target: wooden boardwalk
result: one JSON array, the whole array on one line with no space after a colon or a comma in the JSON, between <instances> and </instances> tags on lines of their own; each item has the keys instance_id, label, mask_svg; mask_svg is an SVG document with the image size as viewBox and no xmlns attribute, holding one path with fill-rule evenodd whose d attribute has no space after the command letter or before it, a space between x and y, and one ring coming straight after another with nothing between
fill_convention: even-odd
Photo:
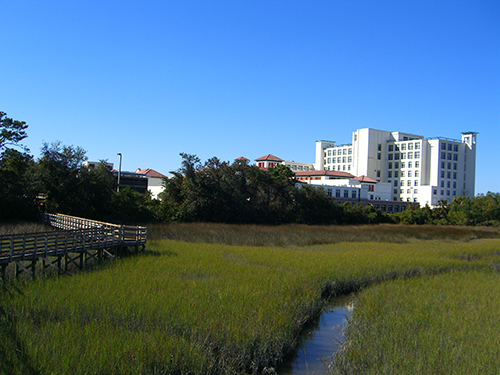
<instances>
[{"instance_id":1,"label":"wooden boardwalk","mask_svg":"<svg viewBox=\"0 0 500 375\"><path fill-rule=\"evenodd\" d=\"M24 272L29 273L34 279L37 261L42 261L42 270L53 268L59 273L68 270L68 266L73 265L81 269L89 260L100 260L104 258L114 258L121 249L133 247L137 250L145 246L147 239L147 228L139 226L125 226L89 220L81 218L58 214L43 214L43 222L62 230L53 232L0 235L0 268L1 278L5 280L6 267L13 262L15 269L15 278Z\"/></svg>"}]
</instances>

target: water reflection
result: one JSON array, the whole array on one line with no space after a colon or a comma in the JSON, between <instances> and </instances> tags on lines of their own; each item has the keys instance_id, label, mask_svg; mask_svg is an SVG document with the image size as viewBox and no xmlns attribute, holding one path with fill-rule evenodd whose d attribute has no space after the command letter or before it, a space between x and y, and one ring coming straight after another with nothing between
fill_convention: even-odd
<instances>
[{"instance_id":1,"label":"water reflection","mask_svg":"<svg viewBox=\"0 0 500 375\"><path fill-rule=\"evenodd\" d=\"M350 295L336 298L328 303L320 317L306 326L300 340L301 342L296 354L277 369L278 375L314 375L325 374L325 361L331 360L333 354L343 342L343 332L347 323L347 319L352 309L352 304L354 299L354 295Z\"/></svg>"}]
</instances>

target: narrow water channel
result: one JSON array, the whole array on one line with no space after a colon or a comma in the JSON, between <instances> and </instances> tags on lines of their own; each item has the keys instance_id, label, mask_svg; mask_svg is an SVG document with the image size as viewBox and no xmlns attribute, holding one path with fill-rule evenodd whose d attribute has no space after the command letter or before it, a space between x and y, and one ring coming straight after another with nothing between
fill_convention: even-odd
<instances>
[{"instance_id":1,"label":"narrow water channel","mask_svg":"<svg viewBox=\"0 0 500 375\"><path fill-rule=\"evenodd\" d=\"M354 295L348 295L333 299L326 305L321 315L315 320L311 322L305 327L300 339L301 341L296 353L287 360L284 364L277 368L277 375L318 375L325 374L325 361L330 361L333 355L338 349L343 341L343 332L347 324L347 319L352 309L352 304L354 299Z\"/></svg>"}]
</instances>

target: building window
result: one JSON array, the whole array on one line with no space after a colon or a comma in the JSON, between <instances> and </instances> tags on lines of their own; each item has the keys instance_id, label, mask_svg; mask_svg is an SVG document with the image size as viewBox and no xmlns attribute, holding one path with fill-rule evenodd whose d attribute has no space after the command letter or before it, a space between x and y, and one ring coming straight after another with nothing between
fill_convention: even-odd
<instances>
[{"instance_id":1,"label":"building window","mask_svg":"<svg viewBox=\"0 0 500 375\"><path fill-rule=\"evenodd\" d=\"M412 159L413 157L413 152L408 152L408 159Z\"/></svg>"},{"instance_id":2,"label":"building window","mask_svg":"<svg viewBox=\"0 0 500 375\"><path fill-rule=\"evenodd\" d=\"M458 161L458 154L453 154L453 159L454 161Z\"/></svg>"},{"instance_id":3,"label":"building window","mask_svg":"<svg viewBox=\"0 0 500 375\"><path fill-rule=\"evenodd\" d=\"M389 145L388 147L388 151L391 152L392 152L394 147L392 146L394 145Z\"/></svg>"},{"instance_id":4,"label":"building window","mask_svg":"<svg viewBox=\"0 0 500 375\"><path fill-rule=\"evenodd\" d=\"M414 186L418 186L418 180L415 180L414 182Z\"/></svg>"},{"instance_id":5,"label":"building window","mask_svg":"<svg viewBox=\"0 0 500 375\"><path fill-rule=\"evenodd\" d=\"M348 158L348 162L351 163L352 161L352 156L349 156Z\"/></svg>"},{"instance_id":6,"label":"building window","mask_svg":"<svg viewBox=\"0 0 500 375\"><path fill-rule=\"evenodd\" d=\"M400 154L399 153L395 153L394 156L394 160L399 160L400 158Z\"/></svg>"},{"instance_id":7,"label":"building window","mask_svg":"<svg viewBox=\"0 0 500 375\"><path fill-rule=\"evenodd\" d=\"M408 162L408 168L412 168L412 162Z\"/></svg>"},{"instance_id":8,"label":"building window","mask_svg":"<svg viewBox=\"0 0 500 375\"><path fill-rule=\"evenodd\" d=\"M444 178L445 174L444 170L443 172L442 170L440 174L441 178Z\"/></svg>"},{"instance_id":9,"label":"building window","mask_svg":"<svg viewBox=\"0 0 500 375\"><path fill-rule=\"evenodd\" d=\"M346 163L346 157L342 157L342 162L345 163Z\"/></svg>"},{"instance_id":10,"label":"building window","mask_svg":"<svg viewBox=\"0 0 500 375\"><path fill-rule=\"evenodd\" d=\"M447 172L447 177L448 179L451 178L451 172Z\"/></svg>"},{"instance_id":11,"label":"building window","mask_svg":"<svg viewBox=\"0 0 500 375\"><path fill-rule=\"evenodd\" d=\"M415 161L415 168L419 168L419 161Z\"/></svg>"},{"instance_id":12,"label":"building window","mask_svg":"<svg viewBox=\"0 0 500 375\"><path fill-rule=\"evenodd\" d=\"M457 179L457 172L454 172L453 175L453 179Z\"/></svg>"},{"instance_id":13,"label":"building window","mask_svg":"<svg viewBox=\"0 0 500 375\"><path fill-rule=\"evenodd\" d=\"M407 182L407 186L411 186L411 180L408 180Z\"/></svg>"},{"instance_id":14,"label":"building window","mask_svg":"<svg viewBox=\"0 0 500 375\"><path fill-rule=\"evenodd\" d=\"M404 181L403 179L400 183L400 186L404 186Z\"/></svg>"},{"instance_id":15,"label":"building window","mask_svg":"<svg viewBox=\"0 0 500 375\"><path fill-rule=\"evenodd\" d=\"M348 171L352 170L351 169L351 165L349 163L348 167Z\"/></svg>"},{"instance_id":16,"label":"building window","mask_svg":"<svg viewBox=\"0 0 500 375\"><path fill-rule=\"evenodd\" d=\"M348 155L352 155L352 148L349 148L348 151Z\"/></svg>"},{"instance_id":17,"label":"building window","mask_svg":"<svg viewBox=\"0 0 500 375\"><path fill-rule=\"evenodd\" d=\"M348 198L349 196L349 190L344 190L344 198Z\"/></svg>"},{"instance_id":18,"label":"building window","mask_svg":"<svg viewBox=\"0 0 500 375\"><path fill-rule=\"evenodd\" d=\"M331 162L331 158L326 159L328 160L327 163L328 164L332 163Z\"/></svg>"},{"instance_id":19,"label":"building window","mask_svg":"<svg viewBox=\"0 0 500 375\"><path fill-rule=\"evenodd\" d=\"M328 189L327 192L327 197L332 197L332 189Z\"/></svg>"},{"instance_id":20,"label":"building window","mask_svg":"<svg viewBox=\"0 0 500 375\"><path fill-rule=\"evenodd\" d=\"M341 193L340 189L336 189L336 197L339 198L340 198L341 194Z\"/></svg>"},{"instance_id":21,"label":"building window","mask_svg":"<svg viewBox=\"0 0 500 375\"><path fill-rule=\"evenodd\" d=\"M447 155L447 160L452 160L452 155L453 154L449 153Z\"/></svg>"},{"instance_id":22,"label":"building window","mask_svg":"<svg viewBox=\"0 0 500 375\"><path fill-rule=\"evenodd\" d=\"M433 195L437 195L437 189L433 189Z\"/></svg>"},{"instance_id":23,"label":"building window","mask_svg":"<svg viewBox=\"0 0 500 375\"><path fill-rule=\"evenodd\" d=\"M450 196L450 192L448 189L446 193L448 193L445 195Z\"/></svg>"},{"instance_id":24,"label":"building window","mask_svg":"<svg viewBox=\"0 0 500 375\"><path fill-rule=\"evenodd\" d=\"M449 161L447 164L447 169L451 169L451 164Z\"/></svg>"},{"instance_id":25,"label":"building window","mask_svg":"<svg viewBox=\"0 0 500 375\"><path fill-rule=\"evenodd\" d=\"M440 183L440 187L444 187L444 181L441 181Z\"/></svg>"},{"instance_id":26,"label":"building window","mask_svg":"<svg viewBox=\"0 0 500 375\"><path fill-rule=\"evenodd\" d=\"M356 190L352 190L351 198L352 197L354 199L358 198L357 197L357 192Z\"/></svg>"},{"instance_id":27,"label":"building window","mask_svg":"<svg viewBox=\"0 0 500 375\"><path fill-rule=\"evenodd\" d=\"M413 143L409 143L408 146L408 150L413 150Z\"/></svg>"},{"instance_id":28,"label":"building window","mask_svg":"<svg viewBox=\"0 0 500 375\"><path fill-rule=\"evenodd\" d=\"M441 169L445 169L445 162L441 162Z\"/></svg>"},{"instance_id":29,"label":"building window","mask_svg":"<svg viewBox=\"0 0 500 375\"><path fill-rule=\"evenodd\" d=\"M420 149L420 143L418 142L416 143L415 144L415 149L418 150Z\"/></svg>"},{"instance_id":30,"label":"building window","mask_svg":"<svg viewBox=\"0 0 500 375\"><path fill-rule=\"evenodd\" d=\"M382 145L380 144L378 144L378 149L377 147L378 151L381 151L382 147Z\"/></svg>"},{"instance_id":31,"label":"building window","mask_svg":"<svg viewBox=\"0 0 500 375\"><path fill-rule=\"evenodd\" d=\"M455 190L457 186L457 182L455 180L453 183L453 187Z\"/></svg>"},{"instance_id":32,"label":"building window","mask_svg":"<svg viewBox=\"0 0 500 375\"><path fill-rule=\"evenodd\" d=\"M414 189L414 194L418 194L418 189Z\"/></svg>"},{"instance_id":33,"label":"building window","mask_svg":"<svg viewBox=\"0 0 500 375\"><path fill-rule=\"evenodd\" d=\"M454 163L453 166L453 170L457 170L457 163Z\"/></svg>"},{"instance_id":34,"label":"building window","mask_svg":"<svg viewBox=\"0 0 500 375\"><path fill-rule=\"evenodd\" d=\"M399 167L399 162L395 162L394 164L394 168L398 169Z\"/></svg>"},{"instance_id":35,"label":"building window","mask_svg":"<svg viewBox=\"0 0 500 375\"><path fill-rule=\"evenodd\" d=\"M445 152L441 152L441 159L446 159L446 153Z\"/></svg>"},{"instance_id":36,"label":"building window","mask_svg":"<svg viewBox=\"0 0 500 375\"><path fill-rule=\"evenodd\" d=\"M332 156L336 156L336 150L332 150Z\"/></svg>"},{"instance_id":37,"label":"building window","mask_svg":"<svg viewBox=\"0 0 500 375\"><path fill-rule=\"evenodd\" d=\"M456 191L453 191L453 196L456 196Z\"/></svg>"},{"instance_id":38,"label":"building window","mask_svg":"<svg viewBox=\"0 0 500 375\"><path fill-rule=\"evenodd\" d=\"M406 159L406 153L401 153L401 159L404 159L402 160Z\"/></svg>"},{"instance_id":39,"label":"building window","mask_svg":"<svg viewBox=\"0 0 500 375\"><path fill-rule=\"evenodd\" d=\"M453 150L454 152L458 152L458 145L454 145L453 148Z\"/></svg>"},{"instance_id":40,"label":"building window","mask_svg":"<svg viewBox=\"0 0 500 375\"><path fill-rule=\"evenodd\" d=\"M396 179L394 182L394 186L397 187L398 186L398 182Z\"/></svg>"},{"instance_id":41,"label":"building window","mask_svg":"<svg viewBox=\"0 0 500 375\"><path fill-rule=\"evenodd\" d=\"M407 189L407 194L411 194L411 189ZM409 198L408 197L408 199L409 199Z\"/></svg>"},{"instance_id":42,"label":"building window","mask_svg":"<svg viewBox=\"0 0 500 375\"><path fill-rule=\"evenodd\" d=\"M407 175L409 177L413 176L412 175L412 171L410 170L408 170Z\"/></svg>"},{"instance_id":43,"label":"building window","mask_svg":"<svg viewBox=\"0 0 500 375\"><path fill-rule=\"evenodd\" d=\"M388 174L388 178L392 178L392 171L389 171Z\"/></svg>"},{"instance_id":44,"label":"building window","mask_svg":"<svg viewBox=\"0 0 500 375\"><path fill-rule=\"evenodd\" d=\"M393 192L394 194L398 194L398 189L394 189ZM396 199L394 198L393 198L394 200Z\"/></svg>"},{"instance_id":45,"label":"building window","mask_svg":"<svg viewBox=\"0 0 500 375\"><path fill-rule=\"evenodd\" d=\"M444 195L444 190L440 190L440 195Z\"/></svg>"},{"instance_id":46,"label":"building window","mask_svg":"<svg viewBox=\"0 0 500 375\"><path fill-rule=\"evenodd\" d=\"M406 144L402 144L401 146L401 150L404 151L406 150Z\"/></svg>"},{"instance_id":47,"label":"building window","mask_svg":"<svg viewBox=\"0 0 500 375\"><path fill-rule=\"evenodd\" d=\"M415 177L419 177L419 171L417 170L416 169L414 173Z\"/></svg>"},{"instance_id":48,"label":"building window","mask_svg":"<svg viewBox=\"0 0 500 375\"><path fill-rule=\"evenodd\" d=\"M380 178L381 173L379 169L376 173L377 178Z\"/></svg>"},{"instance_id":49,"label":"building window","mask_svg":"<svg viewBox=\"0 0 500 375\"><path fill-rule=\"evenodd\" d=\"M395 151L400 151L400 149L399 145L395 145Z\"/></svg>"},{"instance_id":50,"label":"building window","mask_svg":"<svg viewBox=\"0 0 500 375\"><path fill-rule=\"evenodd\" d=\"M442 143L441 146L441 150L446 150L446 143Z\"/></svg>"},{"instance_id":51,"label":"building window","mask_svg":"<svg viewBox=\"0 0 500 375\"><path fill-rule=\"evenodd\" d=\"M415 159L421 158L420 157L420 153L421 152L417 151L414 153Z\"/></svg>"},{"instance_id":52,"label":"building window","mask_svg":"<svg viewBox=\"0 0 500 375\"><path fill-rule=\"evenodd\" d=\"M344 164L343 166L343 171L347 170L346 169L346 166Z\"/></svg>"},{"instance_id":53,"label":"building window","mask_svg":"<svg viewBox=\"0 0 500 375\"><path fill-rule=\"evenodd\" d=\"M392 169L392 162L389 162L388 165L388 169Z\"/></svg>"},{"instance_id":54,"label":"building window","mask_svg":"<svg viewBox=\"0 0 500 375\"><path fill-rule=\"evenodd\" d=\"M405 167L405 162L401 162L401 168L404 169Z\"/></svg>"},{"instance_id":55,"label":"building window","mask_svg":"<svg viewBox=\"0 0 500 375\"><path fill-rule=\"evenodd\" d=\"M452 144L448 144L448 148L447 146L448 151L452 151Z\"/></svg>"},{"instance_id":56,"label":"building window","mask_svg":"<svg viewBox=\"0 0 500 375\"><path fill-rule=\"evenodd\" d=\"M381 154L379 151L377 154L377 160L381 160ZM391 160L390 158L389 160Z\"/></svg>"},{"instance_id":57,"label":"building window","mask_svg":"<svg viewBox=\"0 0 500 375\"><path fill-rule=\"evenodd\" d=\"M331 156L331 150L328 150L328 156Z\"/></svg>"},{"instance_id":58,"label":"building window","mask_svg":"<svg viewBox=\"0 0 500 375\"><path fill-rule=\"evenodd\" d=\"M394 171L394 177L397 178L399 177L399 171Z\"/></svg>"},{"instance_id":59,"label":"building window","mask_svg":"<svg viewBox=\"0 0 500 375\"><path fill-rule=\"evenodd\" d=\"M388 154L388 160L393 160L393 154ZM378 153L378 156L380 156L380 153Z\"/></svg>"},{"instance_id":60,"label":"building window","mask_svg":"<svg viewBox=\"0 0 500 375\"><path fill-rule=\"evenodd\" d=\"M343 155L347 155L347 149L343 149Z\"/></svg>"}]
</instances>

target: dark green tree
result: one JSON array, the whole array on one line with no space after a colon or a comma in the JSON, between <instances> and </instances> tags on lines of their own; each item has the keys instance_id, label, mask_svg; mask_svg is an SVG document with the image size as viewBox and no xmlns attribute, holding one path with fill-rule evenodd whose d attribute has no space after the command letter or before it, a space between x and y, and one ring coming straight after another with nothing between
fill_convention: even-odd
<instances>
[{"instance_id":1,"label":"dark green tree","mask_svg":"<svg viewBox=\"0 0 500 375\"><path fill-rule=\"evenodd\" d=\"M12 118L8 118L5 112L0 112L0 152L3 152L6 147L9 146L22 147L25 151L29 151L18 142L20 142L27 137L26 128L27 130L28 126L24 121L13 120Z\"/></svg>"}]
</instances>

